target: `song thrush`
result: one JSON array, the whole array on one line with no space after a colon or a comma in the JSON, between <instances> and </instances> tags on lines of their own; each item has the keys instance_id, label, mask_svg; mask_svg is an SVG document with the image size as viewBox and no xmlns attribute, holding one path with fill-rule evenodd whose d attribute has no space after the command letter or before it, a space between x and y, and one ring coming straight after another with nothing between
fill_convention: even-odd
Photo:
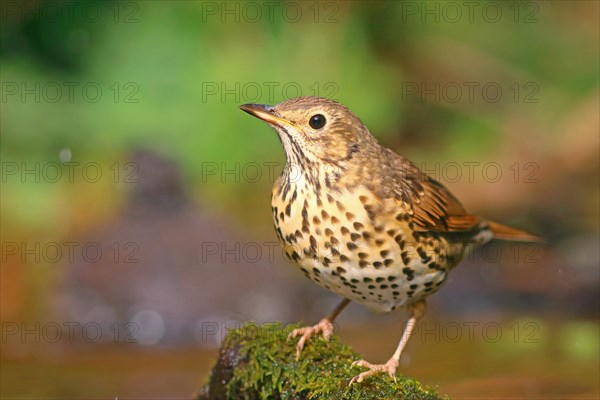
<instances>
[{"instance_id":1,"label":"song thrush","mask_svg":"<svg viewBox=\"0 0 600 400\"><path fill-rule=\"evenodd\" d=\"M298 358L306 341L314 334L322 334L327 340L333 332L332 322L350 301L360 303L377 312L389 312L403 305L407 306L410 318L396 351L385 364L372 364L362 360L355 363L369 369L351 380L351 384L377 372L386 372L394 378L401 354L417 321L425 312L425 297L437 291L447 277L448 271L458 264L467 249L494 238L524 241L536 240L535 235L485 220L466 212L457 199L442 185L421 171L407 159L380 145L361 121L347 108L332 100L315 97L301 97L288 100L274 106L243 104L241 109L267 122L276 130L285 150L287 162L272 191L272 211L276 232L288 258L296 263L306 276L321 286L345 298L329 316L313 326L294 330L289 337L301 336L296 348Z\"/></svg>"}]
</instances>

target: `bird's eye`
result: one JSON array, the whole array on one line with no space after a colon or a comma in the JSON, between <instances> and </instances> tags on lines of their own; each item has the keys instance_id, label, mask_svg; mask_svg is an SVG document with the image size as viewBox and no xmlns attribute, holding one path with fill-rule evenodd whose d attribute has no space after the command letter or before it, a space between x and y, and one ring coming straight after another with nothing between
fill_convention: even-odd
<instances>
[{"instance_id":1,"label":"bird's eye","mask_svg":"<svg viewBox=\"0 0 600 400\"><path fill-rule=\"evenodd\" d=\"M311 117L309 121L309 125L314 129L320 129L324 127L326 123L326 118L321 114L316 114Z\"/></svg>"}]
</instances>

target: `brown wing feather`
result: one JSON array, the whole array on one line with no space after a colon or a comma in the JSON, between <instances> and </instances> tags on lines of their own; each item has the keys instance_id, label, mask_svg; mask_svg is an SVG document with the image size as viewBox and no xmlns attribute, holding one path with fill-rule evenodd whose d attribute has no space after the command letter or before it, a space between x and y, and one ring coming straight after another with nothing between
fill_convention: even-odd
<instances>
[{"instance_id":1,"label":"brown wing feather","mask_svg":"<svg viewBox=\"0 0 600 400\"><path fill-rule=\"evenodd\" d=\"M417 230L445 232L466 232L478 230L481 226L482 220L478 217L467 213L460 203L444 186L421 171L413 163L389 150L397 180L397 197L409 204L412 210L412 220Z\"/></svg>"}]
</instances>

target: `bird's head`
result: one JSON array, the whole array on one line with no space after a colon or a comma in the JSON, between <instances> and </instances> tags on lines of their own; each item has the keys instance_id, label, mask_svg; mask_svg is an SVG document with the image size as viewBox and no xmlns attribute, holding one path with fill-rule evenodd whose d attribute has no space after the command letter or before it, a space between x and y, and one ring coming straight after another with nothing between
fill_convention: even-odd
<instances>
[{"instance_id":1,"label":"bird's head","mask_svg":"<svg viewBox=\"0 0 600 400\"><path fill-rule=\"evenodd\" d=\"M359 118L346 107L332 100L316 97L298 97L283 102L274 106L255 104L246 104L239 107L244 111L268 123L276 130L285 149L288 164L296 164L308 168L331 167L345 169L351 165L360 163L361 159L378 147L377 142Z\"/></svg>"}]
</instances>

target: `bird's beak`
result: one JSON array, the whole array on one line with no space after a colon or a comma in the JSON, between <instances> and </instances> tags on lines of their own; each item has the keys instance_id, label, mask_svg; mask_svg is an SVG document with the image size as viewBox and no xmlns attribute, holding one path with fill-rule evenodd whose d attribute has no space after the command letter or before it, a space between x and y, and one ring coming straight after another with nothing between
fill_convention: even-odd
<instances>
[{"instance_id":1,"label":"bird's beak","mask_svg":"<svg viewBox=\"0 0 600 400\"><path fill-rule=\"evenodd\" d=\"M288 121L278 117L273 113L273 108L269 106L265 105L257 104L245 104L240 106L240 109L268 123L272 125L276 125L282 127L285 125L293 125Z\"/></svg>"}]
</instances>

